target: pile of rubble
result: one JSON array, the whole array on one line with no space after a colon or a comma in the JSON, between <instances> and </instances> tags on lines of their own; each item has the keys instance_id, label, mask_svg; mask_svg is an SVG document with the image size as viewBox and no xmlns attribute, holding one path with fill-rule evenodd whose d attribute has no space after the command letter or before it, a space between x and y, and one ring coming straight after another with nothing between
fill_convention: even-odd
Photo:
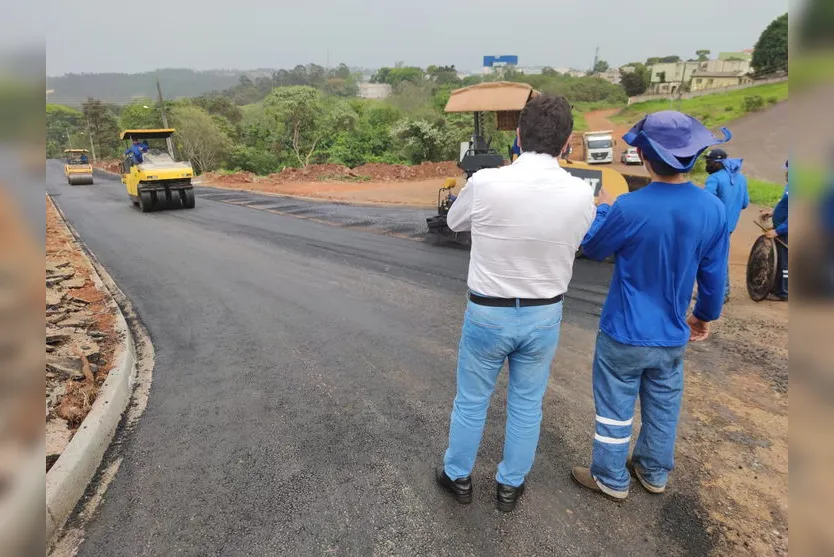
<instances>
[{"instance_id":1,"label":"pile of rubble","mask_svg":"<svg viewBox=\"0 0 834 557\"><path fill-rule=\"evenodd\" d=\"M108 296L97 288L91 279L92 270L77 245L66 230L59 226L59 222L48 206L47 219L47 239L45 312L46 324L46 409L47 471L57 459L77 428L89 412L108 371L117 341L114 325L114 308Z\"/></svg>"}]
</instances>

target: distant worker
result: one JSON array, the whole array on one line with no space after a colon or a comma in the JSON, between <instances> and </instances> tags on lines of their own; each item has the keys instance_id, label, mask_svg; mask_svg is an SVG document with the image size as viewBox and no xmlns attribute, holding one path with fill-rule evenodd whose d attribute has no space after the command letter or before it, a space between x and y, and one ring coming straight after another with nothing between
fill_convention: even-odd
<instances>
[{"instance_id":1,"label":"distant worker","mask_svg":"<svg viewBox=\"0 0 834 557\"><path fill-rule=\"evenodd\" d=\"M790 181L789 176L789 164L787 160L784 167L786 172L786 184L781 198L772 210L762 211L762 218L772 218L773 228L764 232L768 238L779 239L776 243L777 255L777 282L773 293L779 300L788 301L788 249L785 247L788 243L788 197Z\"/></svg>"},{"instance_id":2,"label":"distant worker","mask_svg":"<svg viewBox=\"0 0 834 557\"><path fill-rule=\"evenodd\" d=\"M683 367L687 342L707 339L710 323L721 315L729 238L726 213L719 199L690 182L687 177L699 156L710 146L722 142L696 119L674 110L649 114L622 137L627 144L637 148L652 181L640 189L617 198L614 203L604 188L600 191L596 218L581 245L586 256L597 261L615 255L614 273L600 319L593 364L593 390L596 416L591 467L574 466L571 474L575 483L614 500L622 501L629 495L629 468L646 490L655 494L665 491L668 476L674 465L674 450L683 389ZM641 400L642 425L629 466L628 455L637 396ZM696 279L700 294L690 317L686 317Z\"/></svg>"},{"instance_id":3,"label":"distant worker","mask_svg":"<svg viewBox=\"0 0 834 557\"><path fill-rule=\"evenodd\" d=\"M729 232L731 236L737 226L741 211L747 208L749 204L749 196L746 177L740 171L743 163L742 159L729 159L727 152L722 149L715 149L706 154L706 169L709 174L705 184L705 189L718 197L725 207ZM725 283L724 298L725 304L729 299L730 287L729 258L728 260L727 279Z\"/></svg>"},{"instance_id":4,"label":"distant worker","mask_svg":"<svg viewBox=\"0 0 834 557\"><path fill-rule=\"evenodd\" d=\"M81 154L80 158L80 162L83 164L87 164L88 162L88 158L86 154Z\"/></svg>"},{"instance_id":5,"label":"distant worker","mask_svg":"<svg viewBox=\"0 0 834 557\"><path fill-rule=\"evenodd\" d=\"M139 164L143 162L143 152L141 144L137 138L133 138L132 143L124 153L127 156L131 156L135 164Z\"/></svg>"}]
</instances>

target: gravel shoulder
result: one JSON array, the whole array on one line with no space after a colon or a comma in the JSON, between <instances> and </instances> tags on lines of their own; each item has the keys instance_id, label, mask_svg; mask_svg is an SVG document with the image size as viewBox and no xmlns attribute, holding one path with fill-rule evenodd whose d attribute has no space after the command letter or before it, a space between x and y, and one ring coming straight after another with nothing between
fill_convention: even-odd
<instances>
[{"instance_id":1,"label":"gravel shoulder","mask_svg":"<svg viewBox=\"0 0 834 557\"><path fill-rule=\"evenodd\" d=\"M59 216L51 200L46 201L46 315L46 470L49 471L89 412L113 362L120 339L115 326L117 309L109 294L98 287L93 279L93 270L87 258Z\"/></svg>"}]
</instances>

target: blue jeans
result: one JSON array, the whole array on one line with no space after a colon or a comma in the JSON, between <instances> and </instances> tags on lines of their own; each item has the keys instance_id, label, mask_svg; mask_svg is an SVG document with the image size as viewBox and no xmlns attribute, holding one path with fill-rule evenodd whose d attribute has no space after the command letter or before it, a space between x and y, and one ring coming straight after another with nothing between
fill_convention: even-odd
<instances>
[{"instance_id":1,"label":"blue jeans","mask_svg":"<svg viewBox=\"0 0 834 557\"><path fill-rule=\"evenodd\" d=\"M469 476L473 468L483 432L487 411L497 378L506 359L509 363L509 378L507 400L507 415L503 459L498 468L496 479L501 484L519 487L532 467L539 438L542 413L542 401L548 381L552 361L557 348L562 317L562 303L529 307L490 307L477 305L470 301L466 310L460 343L457 372L457 391L452 410L449 434L449 444L444 456L444 469L452 480Z\"/></svg>"},{"instance_id":2,"label":"blue jeans","mask_svg":"<svg viewBox=\"0 0 834 557\"><path fill-rule=\"evenodd\" d=\"M597 480L613 490L624 491L628 489L630 478L626 466L636 399L640 395L642 427L633 452L633 463L642 470L644 478L651 484L665 487L669 472L674 468L674 446L683 390L683 365L686 346L674 347L647 347L620 344L600 330L597 337L593 369L593 390L596 410L595 431L591 472Z\"/></svg>"}]
</instances>

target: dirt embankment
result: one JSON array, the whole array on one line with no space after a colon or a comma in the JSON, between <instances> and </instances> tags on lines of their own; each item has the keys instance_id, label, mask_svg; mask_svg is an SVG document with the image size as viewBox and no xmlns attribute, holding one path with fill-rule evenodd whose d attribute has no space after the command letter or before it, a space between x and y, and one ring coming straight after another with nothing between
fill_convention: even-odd
<instances>
[{"instance_id":1,"label":"dirt embankment","mask_svg":"<svg viewBox=\"0 0 834 557\"><path fill-rule=\"evenodd\" d=\"M115 328L115 307L109 295L97 288L92 278L93 270L78 244L69 232L49 199L46 201L46 314L46 465L48 470L58 458L89 411L114 359L114 353L119 341Z\"/></svg>"},{"instance_id":2,"label":"dirt embankment","mask_svg":"<svg viewBox=\"0 0 834 557\"><path fill-rule=\"evenodd\" d=\"M425 207L435 207L438 189L448 177L458 178L458 183L462 185L464 180L456 163L449 161L410 166L404 165L368 164L352 169L335 164L311 165L304 169L286 168L280 172L261 177L249 172L240 172L231 174L207 173L201 177L201 182L207 185L231 189L248 190L274 194L314 198L355 203L363 203Z\"/></svg>"}]
</instances>

